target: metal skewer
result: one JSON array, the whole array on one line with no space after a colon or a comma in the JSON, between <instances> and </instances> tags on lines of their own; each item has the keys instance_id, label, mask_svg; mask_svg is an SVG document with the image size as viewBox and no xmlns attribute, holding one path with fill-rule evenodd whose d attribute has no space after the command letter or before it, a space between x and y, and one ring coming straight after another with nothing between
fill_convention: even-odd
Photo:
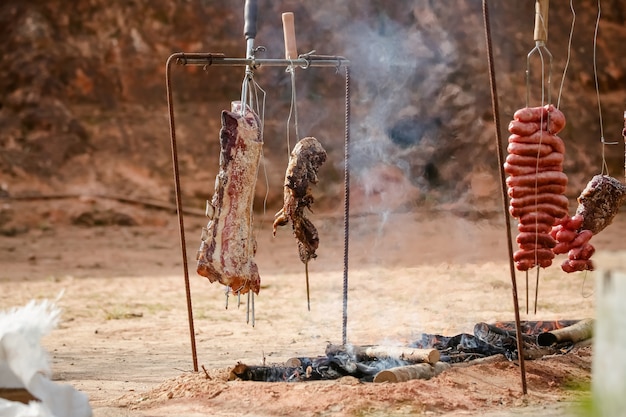
<instances>
[{"instance_id":1,"label":"metal skewer","mask_svg":"<svg viewBox=\"0 0 626 417\"><path fill-rule=\"evenodd\" d=\"M294 15L291 11L282 14L283 31L285 51L285 59L291 61L298 58L295 31ZM287 153L289 156L291 148L289 141L290 133L290 121L293 112L294 122L294 127L296 138L296 142L300 140L298 125L298 120L295 77L296 65L293 64L288 66L286 71L290 74L292 91L291 98L291 102L289 118L287 124ZM306 292L307 300L307 308L310 312L310 289L309 282L308 259L305 263Z\"/></svg>"},{"instance_id":2,"label":"metal skewer","mask_svg":"<svg viewBox=\"0 0 626 417\"><path fill-rule=\"evenodd\" d=\"M548 34L547 30L548 26L548 20L549 0L536 0L535 5L535 17L534 36L535 46L527 55L526 84L526 106L528 107L530 103L531 65L531 61L534 55L538 55L540 59L541 69L541 104L543 105L551 102L551 83L552 63L553 57L546 45ZM548 71L546 80L545 67L545 63L544 54L548 60Z\"/></svg>"},{"instance_id":3,"label":"metal skewer","mask_svg":"<svg viewBox=\"0 0 626 417\"><path fill-rule=\"evenodd\" d=\"M308 262L309 261L305 262L305 272L306 286L307 306L309 312L311 310L310 305L310 297L309 278L308 266Z\"/></svg>"},{"instance_id":4,"label":"metal skewer","mask_svg":"<svg viewBox=\"0 0 626 417\"><path fill-rule=\"evenodd\" d=\"M244 77L242 84L241 101L241 114L245 115L249 108L258 115L261 121L261 138L263 133L264 117L265 92L255 83L253 76L254 65L249 63L246 67ZM246 58L254 61L256 50L254 45L257 32L257 13L258 9L257 0L245 0L244 9L244 35L246 42ZM250 323L250 315L252 315L251 320L253 328L255 323L254 298L254 292L250 288L247 294L246 315L246 323ZM262 93L263 97L262 102L262 111L259 111L258 94L258 88ZM240 292L238 292L238 303L240 303Z\"/></svg>"},{"instance_id":5,"label":"metal skewer","mask_svg":"<svg viewBox=\"0 0 626 417\"><path fill-rule=\"evenodd\" d=\"M548 37L548 20L549 0L536 0L535 5L535 12L534 35L535 47L527 54L526 83L526 107L529 107L531 99L531 61L534 55L539 56L540 68L540 89L540 100L542 106L551 102L551 86L552 64L553 57L546 45ZM537 311L538 289L539 283L540 267L537 259L535 259L536 269L535 295L534 304L534 315ZM527 269L525 274L526 280L526 312L528 315L529 309L529 296L528 292L529 286L529 274ZM546 75L546 58L548 62ZM543 119L540 124L543 125Z\"/></svg>"}]
</instances>

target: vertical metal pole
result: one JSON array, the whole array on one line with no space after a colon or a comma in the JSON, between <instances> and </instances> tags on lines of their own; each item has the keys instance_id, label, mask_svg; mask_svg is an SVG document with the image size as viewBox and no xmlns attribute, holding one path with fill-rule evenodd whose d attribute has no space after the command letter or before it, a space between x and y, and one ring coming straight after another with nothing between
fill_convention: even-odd
<instances>
[{"instance_id":1,"label":"vertical metal pole","mask_svg":"<svg viewBox=\"0 0 626 417\"><path fill-rule=\"evenodd\" d=\"M624 171L624 177L626 181L626 109L624 112L624 128L622 133L624 141L625 148L625 152Z\"/></svg>"},{"instance_id":2,"label":"vertical metal pole","mask_svg":"<svg viewBox=\"0 0 626 417\"><path fill-rule=\"evenodd\" d=\"M492 103L496 133L496 146L502 190L502 199L503 203L508 245L510 275L511 273L512 290L515 318L518 357L520 369L522 389L523 394L527 395L527 388L523 344L520 319L517 287L513 255L512 238L510 220L508 213L508 198L505 180L505 174L503 166L504 157L501 142L499 111L494 64L493 59L492 41L487 0L483 0L483 9L487 48L491 91Z\"/></svg>"},{"instance_id":3,"label":"vertical metal pole","mask_svg":"<svg viewBox=\"0 0 626 417\"><path fill-rule=\"evenodd\" d=\"M191 342L192 356L194 372L198 372L198 366L194 324L191 298L186 246L182 206L177 148L175 127L173 101L170 75L170 71L172 61L180 58L184 58L184 54L178 53L170 56L167 61L166 66L166 83L168 107L170 126L171 150L172 154L173 170L175 186L176 204L179 226L185 286L189 327Z\"/></svg>"},{"instance_id":4,"label":"vertical metal pole","mask_svg":"<svg viewBox=\"0 0 626 417\"><path fill-rule=\"evenodd\" d=\"M350 136L350 70L348 65L345 68L345 141L344 152L345 156L344 171L344 262L343 285L343 305L342 328L342 344L347 345L348 289L348 271L349 249L349 212L350 190L350 173L349 158Z\"/></svg>"}]
</instances>

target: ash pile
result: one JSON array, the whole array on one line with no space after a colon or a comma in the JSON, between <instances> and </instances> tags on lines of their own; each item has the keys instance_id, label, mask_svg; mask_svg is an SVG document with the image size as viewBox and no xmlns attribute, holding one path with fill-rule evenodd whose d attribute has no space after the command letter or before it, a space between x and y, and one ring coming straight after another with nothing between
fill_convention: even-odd
<instances>
[{"instance_id":1,"label":"ash pile","mask_svg":"<svg viewBox=\"0 0 626 417\"><path fill-rule=\"evenodd\" d=\"M517 342L517 335L514 322L497 322L490 324L481 322L474 325L473 334L463 333L453 336L447 336L425 333L407 346L385 346L327 345L324 355L316 357L303 357L291 358L283 364L267 366L249 366L240 362L230 371L230 379L271 382L294 382L318 380L332 380L347 376L356 378L363 382L400 382L412 379L430 379L454 364L466 363L494 356L501 355L512 361L518 359ZM523 342L525 359L536 359L546 355L564 354L570 351L576 344L589 341L592 337L593 319L578 320L540 321L526 321L521 323L521 337Z\"/></svg>"}]
</instances>

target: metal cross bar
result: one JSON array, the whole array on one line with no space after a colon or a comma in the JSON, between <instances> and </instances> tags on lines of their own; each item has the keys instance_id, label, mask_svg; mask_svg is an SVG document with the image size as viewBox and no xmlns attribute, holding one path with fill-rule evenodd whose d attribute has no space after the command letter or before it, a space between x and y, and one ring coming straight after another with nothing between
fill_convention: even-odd
<instances>
[{"instance_id":1,"label":"metal cross bar","mask_svg":"<svg viewBox=\"0 0 626 417\"><path fill-rule=\"evenodd\" d=\"M318 55L301 55L296 59L276 59L258 58L254 57L250 58L226 57L223 53L181 53L171 55L175 56L178 64L186 65L205 66L249 66L253 68L258 68L262 66L280 67L299 66L303 68L316 67L334 67L338 68L350 66L350 62L345 58L340 56Z\"/></svg>"}]
</instances>

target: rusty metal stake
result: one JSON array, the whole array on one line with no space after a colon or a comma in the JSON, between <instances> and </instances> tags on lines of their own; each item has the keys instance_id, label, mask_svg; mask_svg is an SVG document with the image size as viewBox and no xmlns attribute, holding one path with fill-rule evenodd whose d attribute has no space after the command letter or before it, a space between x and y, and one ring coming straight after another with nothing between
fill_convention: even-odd
<instances>
[{"instance_id":1,"label":"rusty metal stake","mask_svg":"<svg viewBox=\"0 0 626 417\"><path fill-rule=\"evenodd\" d=\"M171 147L176 200L176 204L178 219L184 276L189 328L194 372L198 372L198 365L196 345L193 314L190 287L185 236L182 203L182 198L180 188L180 180L175 125L174 116L173 99L170 74L171 70L171 63L185 57L183 53L175 53L170 56L166 63L166 83L168 107L170 126Z\"/></svg>"},{"instance_id":2,"label":"rusty metal stake","mask_svg":"<svg viewBox=\"0 0 626 417\"><path fill-rule=\"evenodd\" d=\"M511 227L510 220L508 213L508 197L505 180L505 174L503 166L504 157L501 143L499 108L493 59L492 41L487 0L483 0L483 12L488 58L492 104L496 134L496 145L500 175L502 190L502 197L507 235L509 258L509 264L512 286L512 294L514 307L518 358L520 369L522 389L523 394L527 395L527 387L523 344L519 308L516 277L513 259L513 253Z\"/></svg>"}]
</instances>

